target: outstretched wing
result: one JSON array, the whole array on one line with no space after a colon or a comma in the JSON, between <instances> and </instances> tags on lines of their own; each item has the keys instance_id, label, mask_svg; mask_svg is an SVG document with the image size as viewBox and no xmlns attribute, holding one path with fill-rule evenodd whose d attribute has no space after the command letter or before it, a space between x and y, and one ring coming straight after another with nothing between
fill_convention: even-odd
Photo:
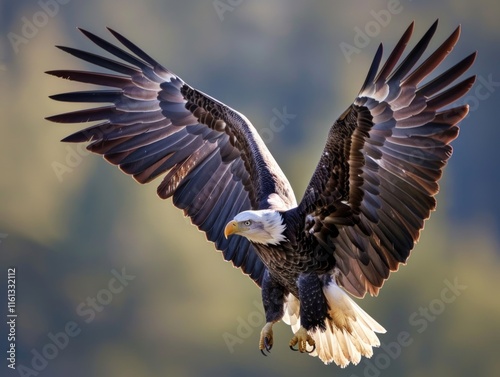
<instances>
[{"instance_id":1,"label":"outstretched wing","mask_svg":"<svg viewBox=\"0 0 500 377\"><path fill-rule=\"evenodd\" d=\"M468 105L444 108L466 94L473 84L476 77L470 77L451 87L452 82L461 76L472 64L475 58L473 53L425 85L418 86L447 56L459 39L460 27L418 67L413 68L424 52L437 27L437 20L419 42L396 69L395 68L412 34L412 22L380 71L378 69L382 54L382 46L379 47L365 82L353 105L338 119L331 129L323 154L298 209L304 219L308 237L313 237L320 247L330 249L334 254L339 271L338 280L352 295L363 297L367 291L376 295L391 271L398 270L399 264L406 261L430 213L436 206L435 196L439 189L438 183L444 166L452 153L450 142L457 137L459 129L457 125L468 113Z\"/></svg>"},{"instance_id":2,"label":"outstretched wing","mask_svg":"<svg viewBox=\"0 0 500 377\"><path fill-rule=\"evenodd\" d=\"M161 198L173 197L173 204L182 209L224 256L260 285L265 268L251 244L243 237L224 238L224 225L240 211L259 208L269 192L276 192L273 186L278 184L286 192L288 183L252 125L243 115L186 84L182 79L163 67L124 37L114 31L110 31L130 52L124 50L86 31L81 30L91 41L121 60L117 61L69 47L58 47L83 60L113 71L117 74L64 70L46 72L52 75L76 81L106 86L113 89L66 93L52 96L55 100L71 102L106 103L110 105L47 117L53 122L70 123L97 121L103 122L68 136L63 142L90 142L86 149L104 156L107 161L118 166L124 172L131 175L140 183L146 183L161 175L165 175L157 191ZM264 178L267 186L261 185ZM261 161L257 167L255 160Z\"/></svg>"}]
</instances>

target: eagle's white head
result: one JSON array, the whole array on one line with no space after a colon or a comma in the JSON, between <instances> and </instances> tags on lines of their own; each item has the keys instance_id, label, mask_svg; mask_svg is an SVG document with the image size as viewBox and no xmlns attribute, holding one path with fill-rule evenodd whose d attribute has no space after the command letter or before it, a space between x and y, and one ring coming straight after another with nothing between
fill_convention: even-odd
<instances>
[{"instance_id":1,"label":"eagle's white head","mask_svg":"<svg viewBox=\"0 0 500 377\"><path fill-rule=\"evenodd\" d=\"M250 210L242 212L235 216L234 219L227 224L224 230L224 234L226 238L230 235L237 234L245 237L250 241L256 243L269 245L276 245L286 240L286 238L283 234L286 228L280 213L271 209L267 209L263 210Z\"/></svg>"}]
</instances>

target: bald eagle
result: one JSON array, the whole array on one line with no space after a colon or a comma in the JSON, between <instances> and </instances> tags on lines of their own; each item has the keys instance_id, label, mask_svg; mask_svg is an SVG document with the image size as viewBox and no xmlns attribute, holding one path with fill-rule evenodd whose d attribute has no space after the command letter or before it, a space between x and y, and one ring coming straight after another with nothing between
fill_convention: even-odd
<instances>
[{"instance_id":1,"label":"bald eagle","mask_svg":"<svg viewBox=\"0 0 500 377\"><path fill-rule=\"evenodd\" d=\"M382 44L378 48L363 85L353 103L330 128L319 162L301 200L297 202L290 184L254 127L244 115L189 85L115 30L107 29L123 47L119 47L85 30L83 35L114 57L110 58L68 47L58 47L71 55L115 73L72 70L54 70L47 73L61 78L103 86L110 89L65 93L51 96L54 101L104 103L108 105L47 117L50 121L63 123L100 122L64 138L64 142L89 142L87 149L100 155L142 184L163 176L157 191L161 199L170 198L223 254L224 258L243 270L261 289L266 321L260 335L259 348L265 356L274 345L272 325L283 319L294 331L289 347L344 367L350 363L357 364L362 356L369 357L380 343L376 334L386 330L359 307L349 295L362 298L367 292L376 296L384 282L401 263L405 263L436 203L435 199L442 170L452 153L450 142L458 136L458 124L468 113L468 105L448 106L466 94L474 83L475 75L453 84L473 63L476 53L471 54L431 80L421 82L438 67L458 42L460 26L425 60L417 66L437 28L437 20L398 65L413 32L414 23L409 26L381 68Z\"/></svg>"}]
</instances>

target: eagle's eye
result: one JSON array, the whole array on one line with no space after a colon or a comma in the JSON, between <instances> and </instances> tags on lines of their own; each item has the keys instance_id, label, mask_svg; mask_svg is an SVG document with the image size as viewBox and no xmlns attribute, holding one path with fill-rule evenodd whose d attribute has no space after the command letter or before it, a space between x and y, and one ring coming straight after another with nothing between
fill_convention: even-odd
<instances>
[{"instance_id":1,"label":"eagle's eye","mask_svg":"<svg viewBox=\"0 0 500 377\"><path fill-rule=\"evenodd\" d=\"M244 223L245 226L250 226L252 222L250 221L252 220L248 220L244 221Z\"/></svg>"}]
</instances>

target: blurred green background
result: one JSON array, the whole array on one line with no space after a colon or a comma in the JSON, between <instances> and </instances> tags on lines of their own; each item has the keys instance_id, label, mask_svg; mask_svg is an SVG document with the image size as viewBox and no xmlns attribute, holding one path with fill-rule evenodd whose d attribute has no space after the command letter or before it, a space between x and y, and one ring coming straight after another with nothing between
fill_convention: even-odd
<instances>
[{"instance_id":1,"label":"blurred green background","mask_svg":"<svg viewBox=\"0 0 500 377\"><path fill-rule=\"evenodd\" d=\"M498 292L500 209L497 141L500 135L498 124L500 42L499 4L491 1L296 1L157 1L0 1L0 148L2 155L0 162L0 313L6 313L7 266L17 267L17 365L32 369L7 369L7 325L0 325L0 375L78 376L253 376L257 375L416 376L426 375L499 376L500 312ZM91 67L54 48L57 43L100 52L75 29L79 25L109 39L105 25L124 34L189 83L244 113L266 136L267 144L290 180L299 199L321 153L328 128L356 96L379 42L384 41L386 56L411 21L417 21L412 46L438 16L441 22L431 47L435 47L461 23L464 35L444 66L448 67L476 49L480 53L472 71L482 78L480 91L468 95L473 110L462 123L461 135L454 143L455 151L443 178L437 207L407 265L391 277L377 299L367 298L360 304L388 330L373 358L342 370L333 365L325 366L317 359L289 351L290 329L284 324L275 325L275 345L269 358L262 357L256 346L263 321L259 291L250 280L228 264L176 208L156 197L156 182L142 187L97 156L89 156L81 146L59 144L60 139L81 127L45 122L45 116L76 109L78 105L57 103L48 99L49 94L91 87L46 76L43 71L63 68L86 69ZM355 53L346 57L340 46L346 43L355 46L356 30L370 26L373 37ZM273 116L284 109L294 116L280 132L269 133ZM381 10L395 9L387 25L373 24ZM114 276L123 272L130 277L121 284ZM37 352L49 355L49 361L36 357ZM72 337L61 335L69 325Z\"/></svg>"}]
</instances>

